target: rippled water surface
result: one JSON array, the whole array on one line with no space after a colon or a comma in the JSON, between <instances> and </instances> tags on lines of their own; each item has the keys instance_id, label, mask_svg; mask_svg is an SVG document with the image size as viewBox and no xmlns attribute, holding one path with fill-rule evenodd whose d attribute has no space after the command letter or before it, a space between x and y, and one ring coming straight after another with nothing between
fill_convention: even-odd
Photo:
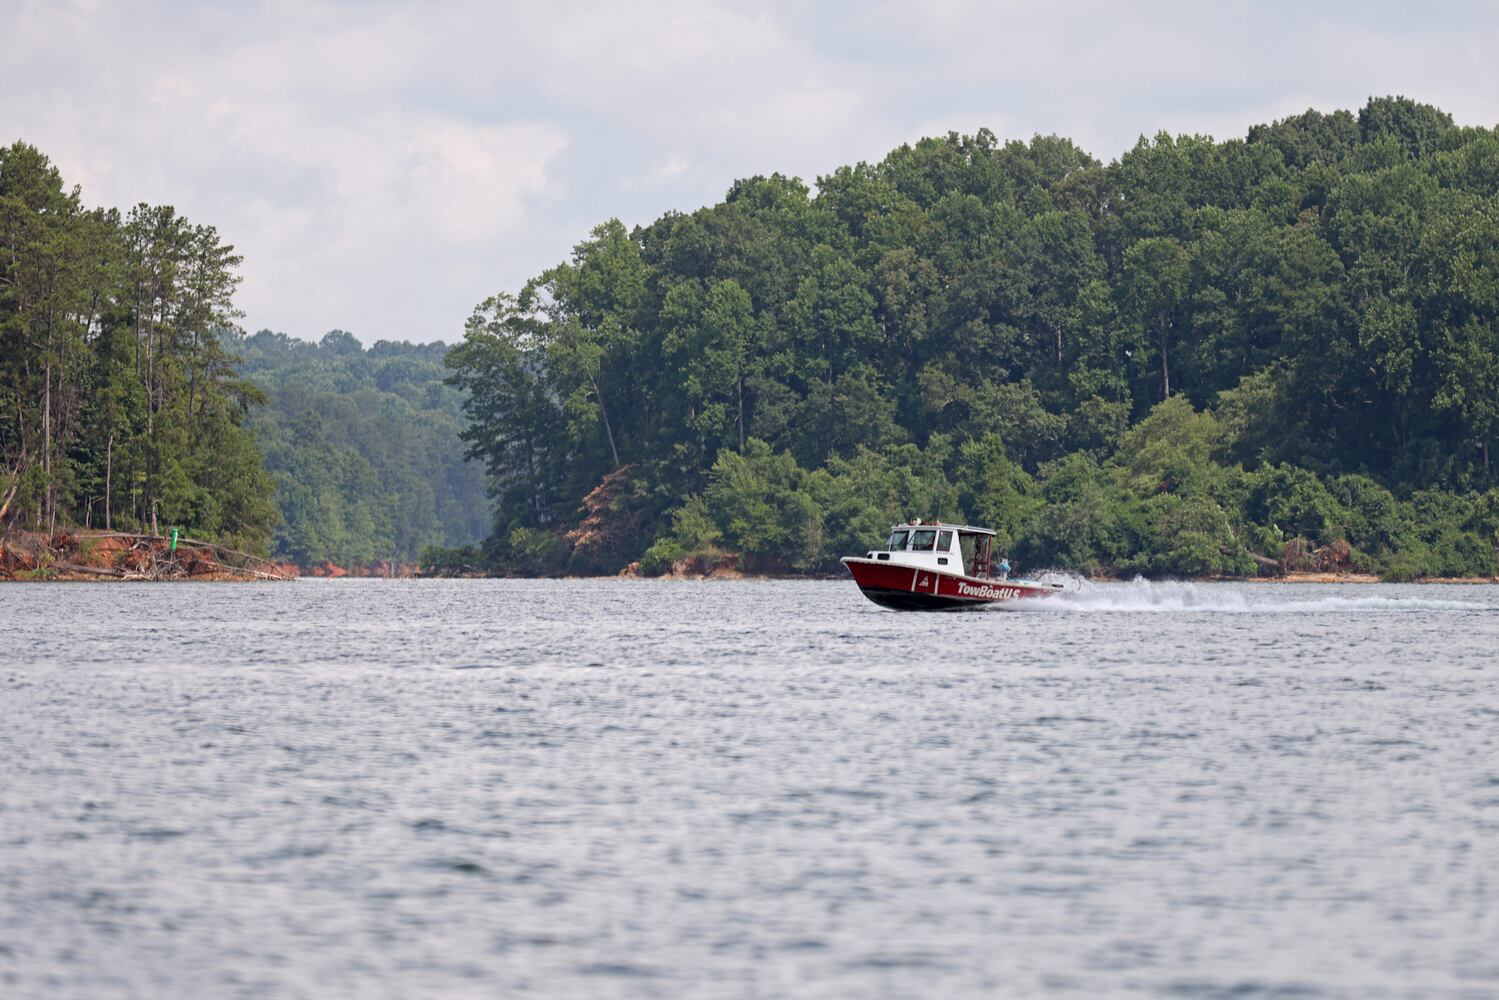
<instances>
[{"instance_id":1,"label":"rippled water surface","mask_svg":"<svg viewBox=\"0 0 1499 1000\"><path fill-rule=\"evenodd\" d=\"M0 997L864 997L1045 996L1499 997L1499 588L1452 587L1119 584L1026 611L925 615L880 611L845 583L309 581L285 585L17 585L0 588Z\"/></svg>"}]
</instances>

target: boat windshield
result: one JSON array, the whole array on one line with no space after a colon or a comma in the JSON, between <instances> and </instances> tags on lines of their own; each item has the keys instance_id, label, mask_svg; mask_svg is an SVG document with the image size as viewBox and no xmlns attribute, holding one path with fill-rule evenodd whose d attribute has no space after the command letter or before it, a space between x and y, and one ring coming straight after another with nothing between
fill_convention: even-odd
<instances>
[{"instance_id":1,"label":"boat windshield","mask_svg":"<svg viewBox=\"0 0 1499 1000\"><path fill-rule=\"evenodd\" d=\"M912 543L911 547L913 551L929 551L933 549L937 536L937 530L917 530L912 533Z\"/></svg>"},{"instance_id":2,"label":"boat windshield","mask_svg":"<svg viewBox=\"0 0 1499 1000\"><path fill-rule=\"evenodd\" d=\"M887 541L886 549L892 551L900 551L905 549L908 532L904 530L894 530Z\"/></svg>"}]
</instances>

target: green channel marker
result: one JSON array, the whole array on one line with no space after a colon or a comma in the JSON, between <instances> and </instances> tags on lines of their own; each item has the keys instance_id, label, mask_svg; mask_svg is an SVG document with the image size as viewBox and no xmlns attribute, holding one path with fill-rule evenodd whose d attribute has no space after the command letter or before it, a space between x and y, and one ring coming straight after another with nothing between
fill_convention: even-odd
<instances>
[{"instance_id":1,"label":"green channel marker","mask_svg":"<svg viewBox=\"0 0 1499 1000\"><path fill-rule=\"evenodd\" d=\"M171 543L169 551L174 553L178 545L179 528L172 528Z\"/></svg>"}]
</instances>

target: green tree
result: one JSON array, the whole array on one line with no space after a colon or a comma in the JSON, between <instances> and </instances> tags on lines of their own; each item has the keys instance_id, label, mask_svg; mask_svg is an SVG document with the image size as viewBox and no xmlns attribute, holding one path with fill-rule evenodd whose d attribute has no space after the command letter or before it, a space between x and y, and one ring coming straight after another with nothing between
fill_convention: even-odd
<instances>
[{"instance_id":1,"label":"green tree","mask_svg":"<svg viewBox=\"0 0 1499 1000\"><path fill-rule=\"evenodd\" d=\"M790 453L773 453L767 443L751 438L742 453L724 450L713 465L705 498L727 543L743 554L752 566L786 566L797 569L807 569L817 566L823 557L823 513L808 487L809 473L797 465Z\"/></svg>"},{"instance_id":2,"label":"green tree","mask_svg":"<svg viewBox=\"0 0 1499 1000\"><path fill-rule=\"evenodd\" d=\"M1137 331L1142 361L1152 348L1161 371L1161 400L1171 397L1170 359L1173 347L1179 336L1179 313L1188 285L1189 266L1187 253L1179 243L1168 237L1150 237L1136 243L1125 252L1120 283L1120 311Z\"/></svg>"}]
</instances>

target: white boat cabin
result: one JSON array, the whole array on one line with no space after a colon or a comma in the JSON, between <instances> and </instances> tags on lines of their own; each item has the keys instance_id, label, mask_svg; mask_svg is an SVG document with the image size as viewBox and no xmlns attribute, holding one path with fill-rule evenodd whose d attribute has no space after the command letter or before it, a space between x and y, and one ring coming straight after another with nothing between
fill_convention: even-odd
<instances>
[{"instance_id":1,"label":"white boat cabin","mask_svg":"<svg viewBox=\"0 0 1499 1000\"><path fill-rule=\"evenodd\" d=\"M884 548L870 551L867 559L984 579L991 576L991 548L995 533L991 530L972 526L930 522L915 521L894 526Z\"/></svg>"}]
</instances>

